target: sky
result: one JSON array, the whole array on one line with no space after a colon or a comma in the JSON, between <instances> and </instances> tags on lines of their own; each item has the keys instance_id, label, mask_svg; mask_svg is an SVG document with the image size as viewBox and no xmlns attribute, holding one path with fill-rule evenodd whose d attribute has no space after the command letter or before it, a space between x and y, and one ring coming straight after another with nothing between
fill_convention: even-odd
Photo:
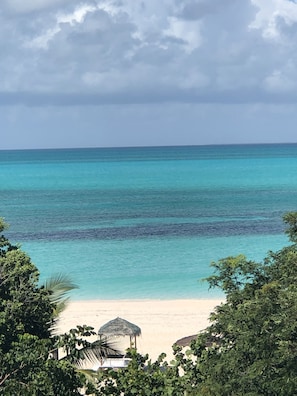
<instances>
[{"instance_id":1,"label":"sky","mask_svg":"<svg viewBox=\"0 0 297 396\"><path fill-rule=\"evenodd\" d=\"M226 144L297 142L297 0L69 0L0 0L0 149L24 149L47 148Z\"/></svg>"}]
</instances>

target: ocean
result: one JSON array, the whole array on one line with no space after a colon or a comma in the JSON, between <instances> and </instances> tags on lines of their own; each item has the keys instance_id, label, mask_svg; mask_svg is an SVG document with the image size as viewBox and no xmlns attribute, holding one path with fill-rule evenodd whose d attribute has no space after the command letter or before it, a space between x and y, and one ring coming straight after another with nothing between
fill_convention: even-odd
<instances>
[{"instance_id":1,"label":"ocean","mask_svg":"<svg viewBox=\"0 0 297 396\"><path fill-rule=\"evenodd\" d=\"M41 282L52 275L62 273L68 274L79 287L72 294L72 299L142 299L215 298L223 296L219 290L209 291L207 282L201 280L212 274L211 262L227 256L243 253L250 259L260 261L264 258L269 250L277 250L290 243L284 234L283 213L297 210L297 144L251 145L111 148L0 151L0 214L11 227L5 234L15 243L19 243L39 269Z\"/></svg>"}]
</instances>

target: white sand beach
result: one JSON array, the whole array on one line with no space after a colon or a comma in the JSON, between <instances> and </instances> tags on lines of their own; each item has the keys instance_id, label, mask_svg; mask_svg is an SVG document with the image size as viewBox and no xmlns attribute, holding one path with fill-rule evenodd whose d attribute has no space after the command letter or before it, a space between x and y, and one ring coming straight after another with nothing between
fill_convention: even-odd
<instances>
[{"instance_id":1,"label":"white sand beach","mask_svg":"<svg viewBox=\"0 0 297 396\"><path fill-rule=\"evenodd\" d=\"M223 300L193 299L187 300L106 300L76 301L70 302L68 306L61 316L59 322L58 332L63 333L76 326L85 324L94 327L96 331L104 324L113 319L120 317L140 327L142 332L141 336L137 338L137 348L139 352L143 354L148 353L150 357L154 360L164 351L167 355L167 360L170 360L172 356L172 346L175 341L183 337L192 335L207 327L209 316L214 307L220 304ZM123 339L122 337L118 345L125 350L129 345L129 337Z\"/></svg>"}]
</instances>

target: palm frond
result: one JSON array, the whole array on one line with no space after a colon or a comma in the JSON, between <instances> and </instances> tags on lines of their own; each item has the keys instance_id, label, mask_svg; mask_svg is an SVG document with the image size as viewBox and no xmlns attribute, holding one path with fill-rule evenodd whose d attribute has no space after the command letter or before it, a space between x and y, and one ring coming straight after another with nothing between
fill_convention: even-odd
<instances>
[{"instance_id":1,"label":"palm frond","mask_svg":"<svg viewBox=\"0 0 297 396\"><path fill-rule=\"evenodd\" d=\"M44 288L49 291L49 296L50 300L54 307L54 316L58 316L65 308L69 300L68 292L79 287L66 275L62 274L56 274L47 279L44 285Z\"/></svg>"},{"instance_id":2,"label":"palm frond","mask_svg":"<svg viewBox=\"0 0 297 396\"><path fill-rule=\"evenodd\" d=\"M123 356L122 352L115 347L115 343L110 341L106 338L102 338L93 342L87 347L83 348L79 350L80 358L76 359L74 363L77 367L81 368L87 364L94 364L98 363L98 361L102 362L106 358L111 357L109 356L114 356L118 357Z\"/></svg>"}]
</instances>

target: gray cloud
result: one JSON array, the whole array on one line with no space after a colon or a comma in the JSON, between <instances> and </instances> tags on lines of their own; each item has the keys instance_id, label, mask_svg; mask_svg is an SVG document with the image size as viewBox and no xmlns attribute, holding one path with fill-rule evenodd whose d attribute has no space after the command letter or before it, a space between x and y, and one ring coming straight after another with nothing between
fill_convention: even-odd
<instances>
[{"instance_id":1,"label":"gray cloud","mask_svg":"<svg viewBox=\"0 0 297 396\"><path fill-rule=\"evenodd\" d=\"M201 19L202 18L209 14L217 13L228 6L233 2L234 4L237 0L225 0L224 2L220 0L197 0L195 1L191 0L181 2L180 10L178 14L180 17L191 20Z\"/></svg>"},{"instance_id":2,"label":"gray cloud","mask_svg":"<svg viewBox=\"0 0 297 396\"><path fill-rule=\"evenodd\" d=\"M31 13L35 11L39 11L43 10L54 9L58 6L64 5L71 2L71 0L25 0L27 1L19 0L2 0L1 3L0 8L10 13L17 14L26 14Z\"/></svg>"},{"instance_id":3,"label":"gray cloud","mask_svg":"<svg viewBox=\"0 0 297 396\"><path fill-rule=\"evenodd\" d=\"M297 60L296 39L297 5L287 0L272 0L268 8L266 2L259 0L247 1L227 0L196 0L135 2L134 0L118 1L31 1L6 0L0 6L0 105L21 104L31 106L56 105L99 105L109 104L182 102L187 103L296 103Z\"/></svg>"}]
</instances>

